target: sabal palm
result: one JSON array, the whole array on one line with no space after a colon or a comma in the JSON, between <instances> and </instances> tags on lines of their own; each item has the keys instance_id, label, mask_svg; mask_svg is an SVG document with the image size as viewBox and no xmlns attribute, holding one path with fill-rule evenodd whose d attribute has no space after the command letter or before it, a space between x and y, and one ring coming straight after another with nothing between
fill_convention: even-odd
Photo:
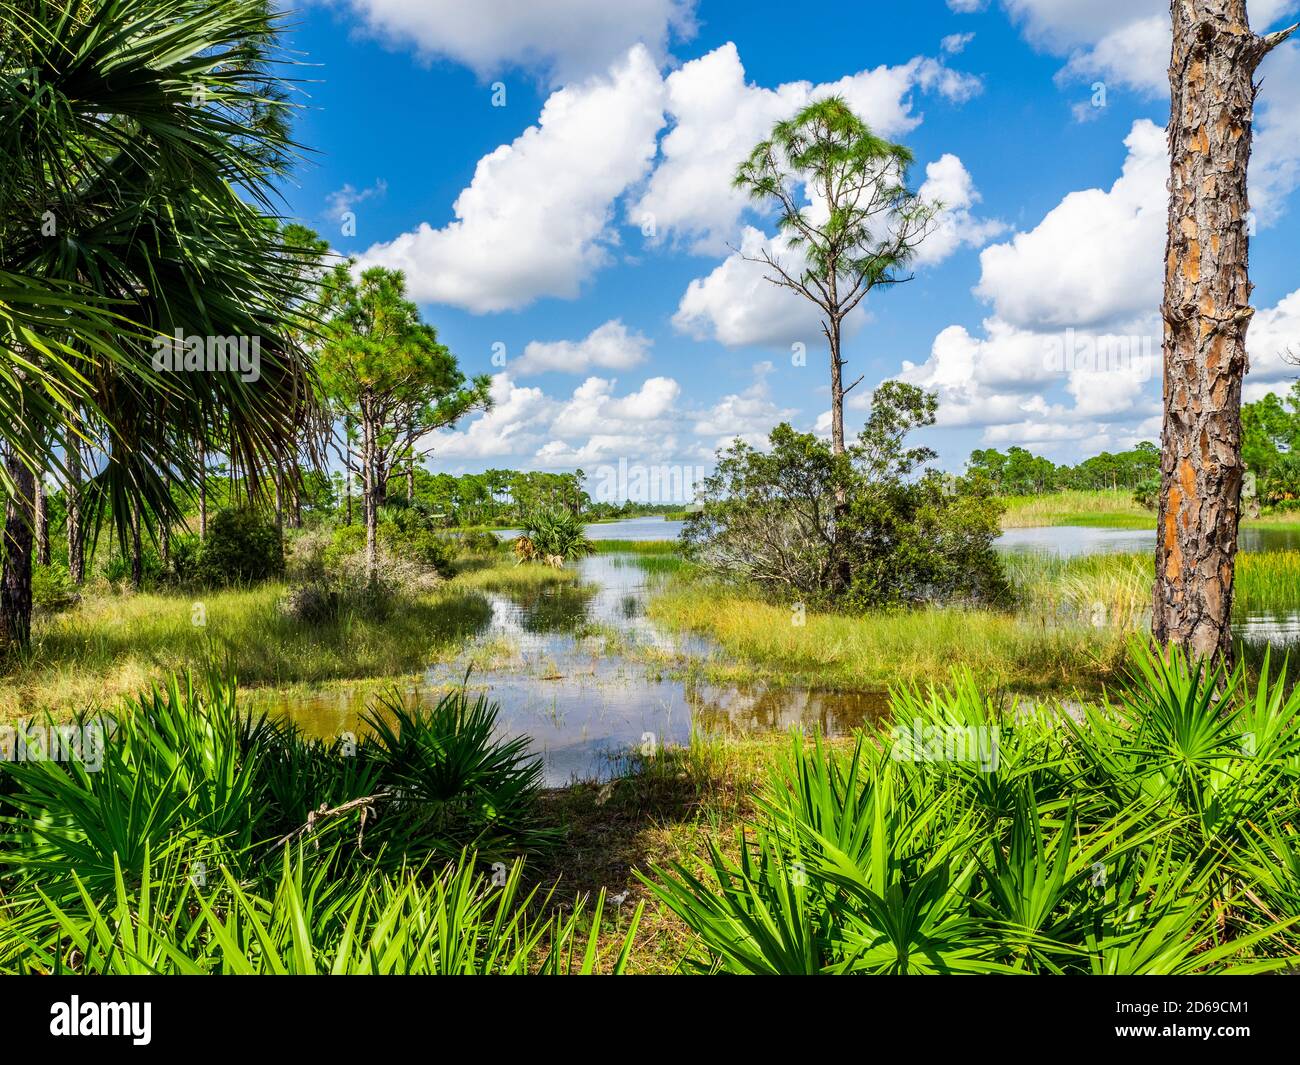
<instances>
[{"instance_id":1,"label":"sabal palm","mask_svg":"<svg viewBox=\"0 0 1300 1065\"><path fill-rule=\"evenodd\" d=\"M272 211L273 183L295 151L287 132L285 92L271 57L276 24L262 0L0 0L0 296L0 424L9 454L33 469L60 466L49 444L73 424L89 445L112 455L91 485L90 520L110 513L124 537L130 501L149 514L174 514L166 480L192 486L200 473L194 443L218 423L229 426L223 444L253 476L294 438L300 408L311 394L307 361L291 337L300 322L286 260L299 253L284 243ZM260 337L260 376L253 382L231 373L170 373L153 368L151 339L179 328L188 335Z\"/></svg>"}]
</instances>

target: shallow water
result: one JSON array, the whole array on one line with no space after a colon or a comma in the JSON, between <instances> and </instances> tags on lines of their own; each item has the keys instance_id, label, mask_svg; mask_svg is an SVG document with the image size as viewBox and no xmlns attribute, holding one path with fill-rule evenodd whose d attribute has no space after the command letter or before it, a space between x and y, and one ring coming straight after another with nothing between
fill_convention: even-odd
<instances>
[{"instance_id":1,"label":"shallow water","mask_svg":"<svg viewBox=\"0 0 1300 1065\"><path fill-rule=\"evenodd\" d=\"M999 549L1009 552L1025 552L1071 558L1100 553L1137 553L1154 552L1155 529L1121 529L1075 526L1049 526L1005 530L996 543ZM1267 642L1276 646L1286 646L1300 643L1300 604L1296 604L1297 609L1266 613L1254 613L1235 619L1233 629L1236 637L1251 642ZM1244 527L1239 534L1241 550L1251 553L1300 550L1300 530L1273 527Z\"/></svg>"},{"instance_id":2,"label":"shallow water","mask_svg":"<svg viewBox=\"0 0 1300 1065\"><path fill-rule=\"evenodd\" d=\"M694 730L760 732L800 727L834 736L886 715L888 698L884 692L841 693L753 684L716 685L689 678L688 662L718 653L709 641L693 636L679 637L657 628L646 615L646 604L661 575L654 568L656 557L606 552L578 561L579 582L484 593L492 612L455 662L432 667L406 694L427 699L463 682L471 663L470 689L486 691L500 705L503 736L527 735L543 760L548 785L613 775L630 752L686 742ZM1008 530L997 543L1003 550L1045 552L1070 557L1089 553L1146 551L1154 546L1154 531L1056 526ZM273 708L292 717L310 735L328 736L357 731L368 698L351 692L329 691L296 698ZM683 523L653 517L589 525L586 534L593 540L674 540ZM1283 643L1300 641L1300 614L1246 617L1237 627L1241 636ZM1253 551L1300 548L1300 533L1267 529L1242 530L1243 548Z\"/></svg>"},{"instance_id":3,"label":"shallow water","mask_svg":"<svg viewBox=\"0 0 1300 1065\"><path fill-rule=\"evenodd\" d=\"M542 758L548 785L611 776L630 752L688 742L693 728L711 731L768 731L799 727L830 735L843 734L886 711L885 693L836 693L753 684L719 685L668 676L671 669L714 653L712 645L696 636L680 638L660 630L646 616L646 603L659 577L629 553L596 554L577 563L580 581L537 588L486 593L492 616L454 664L433 666L407 694L427 698L462 682L474 653L491 661L489 668L475 668L468 678L471 690L485 690L499 705L502 736L527 735ZM349 692L329 691L297 698L274 708L292 717L309 735L328 736L357 731L367 698ZM603 538L650 539L640 531L615 533ZM503 662L495 652L509 647Z\"/></svg>"},{"instance_id":4,"label":"shallow water","mask_svg":"<svg viewBox=\"0 0 1300 1065\"><path fill-rule=\"evenodd\" d=\"M1123 529L1077 526L1046 526L1009 529L1004 531L995 544L999 549L1011 551L1030 551L1053 554L1065 558L1101 553L1129 553L1155 551L1155 529ZM1261 552L1287 550L1300 550L1300 530L1286 528L1248 527L1240 530L1239 538L1241 549L1248 552Z\"/></svg>"},{"instance_id":5,"label":"shallow water","mask_svg":"<svg viewBox=\"0 0 1300 1065\"><path fill-rule=\"evenodd\" d=\"M666 520L660 517L648 516L608 522L591 523L586 526L584 531L588 539L595 541L621 540L638 541L665 541L676 540L684 526L684 522L679 520ZM495 530L500 539L512 539L522 533L520 529Z\"/></svg>"}]
</instances>

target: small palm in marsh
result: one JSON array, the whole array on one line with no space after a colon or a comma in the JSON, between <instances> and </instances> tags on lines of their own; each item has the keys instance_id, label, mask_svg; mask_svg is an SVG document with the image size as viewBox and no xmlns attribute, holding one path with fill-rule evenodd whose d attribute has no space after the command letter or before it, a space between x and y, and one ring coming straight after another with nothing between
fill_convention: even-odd
<instances>
[{"instance_id":1,"label":"small palm in marsh","mask_svg":"<svg viewBox=\"0 0 1300 1065\"><path fill-rule=\"evenodd\" d=\"M585 535L582 521L569 511L537 511L527 518L524 524L524 533L512 542L518 565L525 562L542 562L558 569L567 561L584 557L594 552L594 545Z\"/></svg>"}]
</instances>

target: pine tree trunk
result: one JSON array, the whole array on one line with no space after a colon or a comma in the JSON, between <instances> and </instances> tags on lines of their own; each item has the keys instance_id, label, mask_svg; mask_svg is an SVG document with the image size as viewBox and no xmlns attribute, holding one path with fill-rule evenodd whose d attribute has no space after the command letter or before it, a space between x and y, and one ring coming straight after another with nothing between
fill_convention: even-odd
<instances>
[{"instance_id":1,"label":"pine tree trunk","mask_svg":"<svg viewBox=\"0 0 1300 1065\"><path fill-rule=\"evenodd\" d=\"M33 505L35 479L31 471L12 450L6 457L7 469L15 490L7 499L3 540L3 564L0 570L0 648L25 647L30 643L32 606Z\"/></svg>"},{"instance_id":2,"label":"pine tree trunk","mask_svg":"<svg viewBox=\"0 0 1300 1065\"><path fill-rule=\"evenodd\" d=\"M838 323L833 323L827 331L830 344L831 372L831 415L832 447L834 454L839 455L845 453L844 412L843 365L840 352L840 331Z\"/></svg>"},{"instance_id":3,"label":"pine tree trunk","mask_svg":"<svg viewBox=\"0 0 1300 1065\"><path fill-rule=\"evenodd\" d=\"M48 500L43 478L37 477L35 481L34 504L35 548L37 563L43 566L49 566L51 561L51 553L48 517Z\"/></svg>"},{"instance_id":4,"label":"pine tree trunk","mask_svg":"<svg viewBox=\"0 0 1300 1065\"><path fill-rule=\"evenodd\" d=\"M139 503L132 504L130 517L131 525L131 583L134 591L141 591L143 583L143 568L141 522L141 511Z\"/></svg>"},{"instance_id":5,"label":"pine tree trunk","mask_svg":"<svg viewBox=\"0 0 1300 1065\"><path fill-rule=\"evenodd\" d=\"M415 496L415 459L413 447L414 432L408 429L407 438L407 445L406 496L408 506L413 505Z\"/></svg>"},{"instance_id":6,"label":"pine tree trunk","mask_svg":"<svg viewBox=\"0 0 1300 1065\"><path fill-rule=\"evenodd\" d=\"M199 518L199 531L201 541L206 539L208 518L207 471L207 449L205 439L199 439L199 462L200 472L199 503L200 507Z\"/></svg>"},{"instance_id":7,"label":"pine tree trunk","mask_svg":"<svg viewBox=\"0 0 1300 1065\"><path fill-rule=\"evenodd\" d=\"M372 585L376 582L378 566L377 551L377 484L375 428L371 423L368 407L363 406L363 500L366 535L366 552L365 556L367 579Z\"/></svg>"},{"instance_id":8,"label":"pine tree trunk","mask_svg":"<svg viewBox=\"0 0 1300 1065\"><path fill-rule=\"evenodd\" d=\"M355 475L354 471L352 442L349 440L346 447L346 466L345 483L346 515L345 524L349 526L353 525L353 487Z\"/></svg>"},{"instance_id":9,"label":"pine tree trunk","mask_svg":"<svg viewBox=\"0 0 1300 1065\"><path fill-rule=\"evenodd\" d=\"M1152 632L1161 643L1178 645L1193 655L1232 655L1230 622L1242 479L1240 400L1247 363L1245 339L1251 316L1248 253L1247 166L1251 150L1254 74L1260 59L1286 35L1261 38L1249 31L1245 0L1172 0L1171 115L1168 131L1171 167L1164 305L1164 420Z\"/></svg>"},{"instance_id":10,"label":"pine tree trunk","mask_svg":"<svg viewBox=\"0 0 1300 1065\"><path fill-rule=\"evenodd\" d=\"M74 431L70 430L66 436L65 449L65 461L68 473L66 511L66 532L68 545L69 571L70 578L74 585L81 586L85 578L84 532L81 520L82 467L80 443Z\"/></svg>"},{"instance_id":11,"label":"pine tree trunk","mask_svg":"<svg viewBox=\"0 0 1300 1065\"><path fill-rule=\"evenodd\" d=\"M170 563L170 518L164 514L159 516L157 528L159 560L163 571L166 571ZM171 481L170 474L165 473L164 477L169 497L171 493Z\"/></svg>"}]
</instances>

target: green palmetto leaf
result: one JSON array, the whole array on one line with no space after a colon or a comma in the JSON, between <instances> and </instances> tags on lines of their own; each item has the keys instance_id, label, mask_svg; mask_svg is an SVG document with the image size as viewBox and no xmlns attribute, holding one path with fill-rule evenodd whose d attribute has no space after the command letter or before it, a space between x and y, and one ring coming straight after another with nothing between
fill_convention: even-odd
<instances>
[{"instance_id":1,"label":"green palmetto leaf","mask_svg":"<svg viewBox=\"0 0 1300 1065\"><path fill-rule=\"evenodd\" d=\"M147 525L179 515L170 487L191 487L199 476L195 441L221 430L223 443L256 490L261 470L293 443L315 391L299 338L308 319L287 264L295 254L273 219L273 183L297 151L288 136L285 63L273 50L277 19L262 0L105 0L91 5L44 0L0 0L0 341L0 416L5 444L31 468L58 470L63 459L50 445L70 430L108 455L87 486L83 512L93 533L109 518L125 545L132 504L141 505ZM261 377L253 383L230 373L166 373L153 367L150 339L178 328L187 335L261 338Z\"/></svg>"}]
</instances>

